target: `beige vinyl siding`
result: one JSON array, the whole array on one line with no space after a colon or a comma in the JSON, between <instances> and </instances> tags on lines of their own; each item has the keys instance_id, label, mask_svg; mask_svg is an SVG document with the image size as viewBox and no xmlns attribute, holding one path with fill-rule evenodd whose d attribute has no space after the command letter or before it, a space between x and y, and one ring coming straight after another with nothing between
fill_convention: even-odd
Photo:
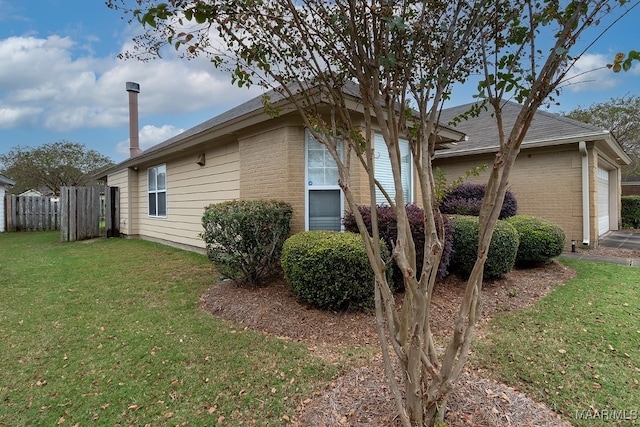
<instances>
[{"instance_id":1,"label":"beige vinyl siding","mask_svg":"<svg viewBox=\"0 0 640 427\"><path fill-rule=\"evenodd\" d=\"M199 152L149 166L150 167L165 163L167 171L167 218L154 218L148 216L147 181L146 169L138 174L138 192L140 196L140 206L138 217L140 234L143 239L167 242L184 247L204 249L206 244L197 236L202 231L201 220L204 209L208 204L239 198L239 155L237 143L230 143L222 146L210 148L205 151L205 166L196 164Z\"/></svg>"},{"instance_id":2,"label":"beige vinyl siding","mask_svg":"<svg viewBox=\"0 0 640 427\"><path fill-rule=\"evenodd\" d=\"M567 239L566 246L570 247L572 239L582 241L581 159L577 146L543 150L526 150L520 153L510 176L509 190L515 195L518 203L518 214L525 214L540 217L555 223L565 231ZM449 159L437 159L433 165L445 169L448 181L464 175L466 171L481 164L491 165L495 157L489 155ZM489 170L477 177L469 178L470 182L487 183Z\"/></svg>"},{"instance_id":3,"label":"beige vinyl siding","mask_svg":"<svg viewBox=\"0 0 640 427\"><path fill-rule=\"evenodd\" d=\"M128 169L123 169L112 174L109 174L107 178L107 185L119 188L120 196L120 222L119 226L121 234L129 234L129 223L127 220L130 212L129 199L130 194L127 182L129 172Z\"/></svg>"}]
</instances>

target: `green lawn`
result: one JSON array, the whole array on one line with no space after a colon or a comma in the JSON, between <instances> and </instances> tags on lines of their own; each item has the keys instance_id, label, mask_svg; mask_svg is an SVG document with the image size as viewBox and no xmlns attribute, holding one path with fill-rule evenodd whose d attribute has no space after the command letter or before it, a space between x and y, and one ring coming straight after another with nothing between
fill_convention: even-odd
<instances>
[{"instance_id":1,"label":"green lawn","mask_svg":"<svg viewBox=\"0 0 640 427\"><path fill-rule=\"evenodd\" d=\"M529 309L500 315L488 324L486 340L476 342L476 350L473 364L488 369L496 379L511 385L518 386L533 399L543 402L561 414L565 420L580 426L640 424L640 418L640 277L640 268L582 261L562 260L569 266L579 271L577 277L563 285L547 297Z\"/></svg>"},{"instance_id":2,"label":"green lawn","mask_svg":"<svg viewBox=\"0 0 640 427\"><path fill-rule=\"evenodd\" d=\"M264 336L220 320L199 309L199 297L218 278L206 257L143 241L118 239L105 239L88 242L59 243L59 233L0 233L0 404L0 426L107 425L281 425L293 416L296 406L325 382L335 377L344 366L330 365L310 356L304 345Z\"/></svg>"},{"instance_id":3,"label":"green lawn","mask_svg":"<svg viewBox=\"0 0 640 427\"><path fill-rule=\"evenodd\" d=\"M300 402L352 364L363 361L359 355L332 365L312 357L304 345L268 337L220 320L199 309L199 297L218 277L205 256L137 240L103 239L87 242L59 243L58 233L0 233L0 426L74 425L286 425ZM488 369L496 379L521 388L532 398L546 403L576 425L630 425L620 417L637 418L640 411L640 268L565 260L568 265L579 272L577 276L530 309L500 315L486 326L486 339L476 342L472 364Z\"/></svg>"}]
</instances>

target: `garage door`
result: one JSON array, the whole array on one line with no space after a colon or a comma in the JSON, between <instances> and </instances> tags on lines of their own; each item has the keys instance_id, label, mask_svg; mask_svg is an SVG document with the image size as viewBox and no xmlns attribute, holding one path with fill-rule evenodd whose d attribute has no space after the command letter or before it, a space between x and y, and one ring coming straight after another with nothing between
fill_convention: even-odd
<instances>
[{"instance_id":1,"label":"garage door","mask_svg":"<svg viewBox=\"0 0 640 427\"><path fill-rule=\"evenodd\" d=\"M598 213L599 235L602 235L610 230L609 211L609 174L607 170L598 167Z\"/></svg>"}]
</instances>

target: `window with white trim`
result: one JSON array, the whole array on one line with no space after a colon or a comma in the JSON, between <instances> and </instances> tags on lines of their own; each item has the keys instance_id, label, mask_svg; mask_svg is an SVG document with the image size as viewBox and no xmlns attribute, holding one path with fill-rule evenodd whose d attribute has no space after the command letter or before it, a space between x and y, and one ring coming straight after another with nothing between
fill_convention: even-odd
<instances>
[{"instance_id":1,"label":"window with white trim","mask_svg":"<svg viewBox=\"0 0 640 427\"><path fill-rule=\"evenodd\" d=\"M150 217L159 217L163 218L167 216L166 178L166 165L160 165L148 169L148 213Z\"/></svg>"},{"instance_id":2,"label":"window with white trim","mask_svg":"<svg viewBox=\"0 0 640 427\"><path fill-rule=\"evenodd\" d=\"M387 147L382 134L375 134L374 144L375 162L375 176L392 200L395 200L395 188L391 164ZM408 141L400 138L399 143L401 159L401 174L404 197L405 204L413 202L412 166L411 155ZM376 190L376 204L389 204L387 200L377 187Z\"/></svg>"},{"instance_id":3,"label":"window with white trim","mask_svg":"<svg viewBox=\"0 0 640 427\"><path fill-rule=\"evenodd\" d=\"M316 140L307 129L305 134L306 146L306 212L305 221L307 230L333 230L340 231L342 228L343 194L338 184L339 174L337 165L326 146ZM342 143L338 142L337 151L342 153Z\"/></svg>"}]
</instances>

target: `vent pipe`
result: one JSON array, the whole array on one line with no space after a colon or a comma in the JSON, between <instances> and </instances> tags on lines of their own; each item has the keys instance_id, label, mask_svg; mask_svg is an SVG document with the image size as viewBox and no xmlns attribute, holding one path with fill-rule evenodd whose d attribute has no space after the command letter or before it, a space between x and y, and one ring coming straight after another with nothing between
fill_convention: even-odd
<instances>
[{"instance_id":1,"label":"vent pipe","mask_svg":"<svg viewBox=\"0 0 640 427\"><path fill-rule=\"evenodd\" d=\"M129 122L130 158L134 157L142 153L142 151L139 146L139 135L138 112L138 94L140 91L140 86L138 83L130 82L126 82L126 89L129 94Z\"/></svg>"}]
</instances>

